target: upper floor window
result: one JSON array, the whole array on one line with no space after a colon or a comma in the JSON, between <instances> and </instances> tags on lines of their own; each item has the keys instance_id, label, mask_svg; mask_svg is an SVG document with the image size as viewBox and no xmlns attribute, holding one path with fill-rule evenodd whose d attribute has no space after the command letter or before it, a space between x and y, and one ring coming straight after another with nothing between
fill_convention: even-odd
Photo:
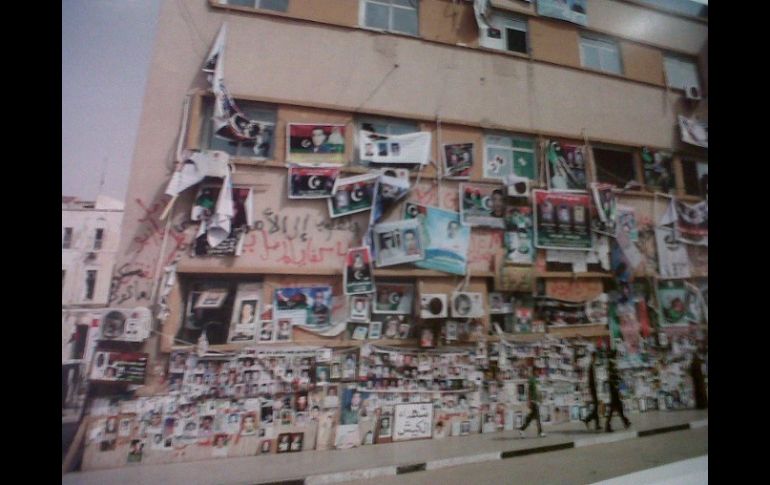
<instances>
[{"instance_id":1,"label":"upper floor window","mask_svg":"<svg viewBox=\"0 0 770 485\"><path fill-rule=\"evenodd\" d=\"M104 229L98 227L95 231L94 243L93 248L94 250L98 250L102 249L104 237Z\"/></svg>"},{"instance_id":2,"label":"upper floor window","mask_svg":"<svg viewBox=\"0 0 770 485\"><path fill-rule=\"evenodd\" d=\"M225 151L233 157L244 158L250 158L269 159L273 157L274 139L274 132L272 128L264 131L256 140L242 141L229 140L218 136L213 132L211 119L213 114L214 98L208 96L203 98L203 128L201 132L201 149ZM236 100L238 106L249 119L275 125L277 117L275 108L261 103Z\"/></svg>"},{"instance_id":3,"label":"upper floor window","mask_svg":"<svg viewBox=\"0 0 770 485\"><path fill-rule=\"evenodd\" d=\"M685 159L681 161L684 190L685 194L690 195L699 196L706 199L708 195L708 163Z\"/></svg>"},{"instance_id":4,"label":"upper floor window","mask_svg":"<svg viewBox=\"0 0 770 485\"><path fill-rule=\"evenodd\" d=\"M64 229L64 233L62 243L62 247L63 249L67 249L71 248L73 231L73 228L69 227L65 227Z\"/></svg>"},{"instance_id":5,"label":"upper floor window","mask_svg":"<svg viewBox=\"0 0 770 485\"><path fill-rule=\"evenodd\" d=\"M492 29L483 29L481 33L480 42L481 46L499 50L504 50L528 54L527 29L527 24L526 20L497 12L493 12L490 18Z\"/></svg>"},{"instance_id":6,"label":"upper floor window","mask_svg":"<svg viewBox=\"0 0 770 485\"><path fill-rule=\"evenodd\" d=\"M85 284L86 282L85 293L85 300L93 300L95 291L97 272L96 270L87 270L86 275L86 279Z\"/></svg>"},{"instance_id":7,"label":"upper floor window","mask_svg":"<svg viewBox=\"0 0 770 485\"><path fill-rule=\"evenodd\" d=\"M596 172L596 180L599 182L612 184L620 188L626 187L627 182L636 181L633 152L593 147L593 155Z\"/></svg>"},{"instance_id":8,"label":"upper floor window","mask_svg":"<svg viewBox=\"0 0 770 485\"><path fill-rule=\"evenodd\" d=\"M617 74L622 74L622 70L619 49L617 44L612 40L583 35L580 41L580 48L581 62L582 66L606 72Z\"/></svg>"},{"instance_id":9,"label":"upper floor window","mask_svg":"<svg viewBox=\"0 0 770 485\"><path fill-rule=\"evenodd\" d=\"M400 135L419 131L419 127L418 123L411 121L388 118L368 117L361 117L356 119L356 128L355 133L356 143L354 143L355 159L361 165L360 155L358 152L358 138L360 130L369 131L384 135Z\"/></svg>"},{"instance_id":10,"label":"upper floor window","mask_svg":"<svg viewBox=\"0 0 770 485\"><path fill-rule=\"evenodd\" d=\"M483 178L502 179L512 173L518 176L536 179L535 144L534 140L526 137L494 134L485 136L485 152L483 174Z\"/></svg>"},{"instance_id":11,"label":"upper floor window","mask_svg":"<svg viewBox=\"0 0 770 485\"><path fill-rule=\"evenodd\" d=\"M415 35L418 35L418 0L361 0L360 11L360 20L361 24L367 27Z\"/></svg>"},{"instance_id":12,"label":"upper floor window","mask_svg":"<svg viewBox=\"0 0 770 485\"><path fill-rule=\"evenodd\" d=\"M288 8L288 4L289 0L219 0L219 3L225 5L240 6L261 9L273 10L282 12L286 12Z\"/></svg>"},{"instance_id":13,"label":"upper floor window","mask_svg":"<svg viewBox=\"0 0 770 485\"><path fill-rule=\"evenodd\" d=\"M675 13L708 19L708 5L700 1L688 0L636 0L642 3L665 10Z\"/></svg>"},{"instance_id":14,"label":"upper floor window","mask_svg":"<svg viewBox=\"0 0 770 485\"><path fill-rule=\"evenodd\" d=\"M700 90L700 87L697 63L692 60L679 56L670 54L666 54L664 60L665 70L667 85L672 88L684 89L688 87L693 86Z\"/></svg>"}]
</instances>

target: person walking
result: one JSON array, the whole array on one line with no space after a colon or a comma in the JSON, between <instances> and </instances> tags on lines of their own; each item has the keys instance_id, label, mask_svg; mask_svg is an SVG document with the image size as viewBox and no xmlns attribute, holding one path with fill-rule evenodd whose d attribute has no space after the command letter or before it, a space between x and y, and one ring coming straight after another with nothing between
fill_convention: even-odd
<instances>
[{"instance_id":1,"label":"person walking","mask_svg":"<svg viewBox=\"0 0 770 485\"><path fill-rule=\"evenodd\" d=\"M697 409L705 409L708 407L707 400L707 395L703 371L702 370L702 361L699 356L698 352L694 352L690 368L690 373L693 380L694 396Z\"/></svg>"},{"instance_id":2,"label":"person walking","mask_svg":"<svg viewBox=\"0 0 770 485\"><path fill-rule=\"evenodd\" d=\"M588 374L588 385L593 407L591 412L583 421L587 429L589 429L589 424L593 419L595 422L595 430L600 431L601 429L598 408L599 410L599 401L597 395L595 372L595 368L597 352L593 351L591 355L590 363L587 370Z\"/></svg>"},{"instance_id":3,"label":"person walking","mask_svg":"<svg viewBox=\"0 0 770 485\"><path fill-rule=\"evenodd\" d=\"M539 401L537 387L537 382L534 369L534 363L531 363L529 368L528 385L528 405L530 411L523 424L519 429L521 438L525 436L524 432L534 418L535 422L536 420L538 436L541 437L545 437L546 435L542 430L539 411Z\"/></svg>"},{"instance_id":4,"label":"person walking","mask_svg":"<svg viewBox=\"0 0 770 485\"><path fill-rule=\"evenodd\" d=\"M613 350L610 353L608 365L609 392L610 396L610 409L609 414L606 419L605 432L612 432L611 421L613 414L616 410L622 420L626 430L630 425L630 421L625 417L619 389L620 383L620 378L615 360L617 351Z\"/></svg>"}]
</instances>

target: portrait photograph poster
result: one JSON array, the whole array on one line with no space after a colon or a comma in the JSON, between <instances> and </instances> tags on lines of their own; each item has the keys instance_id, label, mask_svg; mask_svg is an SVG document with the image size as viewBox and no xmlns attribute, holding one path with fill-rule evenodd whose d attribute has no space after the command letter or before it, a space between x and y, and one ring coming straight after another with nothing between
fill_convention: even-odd
<instances>
[{"instance_id":1,"label":"portrait photograph poster","mask_svg":"<svg viewBox=\"0 0 770 485\"><path fill-rule=\"evenodd\" d=\"M684 280L659 280L657 287L658 294L657 297L660 307L660 313L659 324L664 327L677 326L685 326L689 325L689 321L693 316L689 315L687 301L688 292Z\"/></svg>"},{"instance_id":2,"label":"portrait photograph poster","mask_svg":"<svg viewBox=\"0 0 770 485\"><path fill-rule=\"evenodd\" d=\"M374 174L366 174L344 178L336 178L332 192L332 196L328 200L328 206L330 217L334 218L364 211L369 210L372 206L377 182L380 175L376 173Z\"/></svg>"},{"instance_id":3,"label":"portrait photograph poster","mask_svg":"<svg viewBox=\"0 0 770 485\"><path fill-rule=\"evenodd\" d=\"M504 238L505 250L505 261L514 264L530 264L534 263L535 255L535 249L533 243L533 225L532 208L528 206L507 207L505 220L506 226L506 230Z\"/></svg>"},{"instance_id":4,"label":"portrait photograph poster","mask_svg":"<svg viewBox=\"0 0 770 485\"><path fill-rule=\"evenodd\" d=\"M504 228L505 200L504 190L502 186L475 184L459 183L460 212L463 225L491 227L492 228Z\"/></svg>"},{"instance_id":5,"label":"portrait photograph poster","mask_svg":"<svg viewBox=\"0 0 770 485\"><path fill-rule=\"evenodd\" d=\"M345 160L345 124L311 124L287 123L287 151L286 160L290 162L310 162L343 164Z\"/></svg>"},{"instance_id":6,"label":"portrait photograph poster","mask_svg":"<svg viewBox=\"0 0 770 485\"><path fill-rule=\"evenodd\" d=\"M448 179L464 180L468 180L473 166L474 143L462 143L460 144L443 144L444 156L444 177Z\"/></svg>"},{"instance_id":7,"label":"portrait photograph poster","mask_svg":"<svg viewBox=\"0 0 770 485\"><path fill-rule=\"evenodd\" d=\"M349 308L349 320L355 322L367 323L370 321L371 307L371 295L354 295L350 297Z\"/></svg>"},{"instance_id":8,"label":"portrait photograph poster","mask_svg":"<svg viewBox=\"0 0 770 485\"><path fill-rule=\"evenodd\" d=\"M228 336L228 343L241 342L245 342L256 343L259 318L261 311L261 285L253 283L240 283L237 288L230 325L230 330Z\"/></svg>"},{"instance_id":9,"label":"portrait photograph poster","mask_svg":"<svg viewBox=\"0 0 770 485\"><path fill-rule=\"evenodd\" d=\"M535 206L535 247L545 249L571 249L588 250L592 249L591 224L591 203L589 194L580 192L561 192L533 190L533 202Z\"/></svg>"},{"instance_id":10,"label":"portrait photograph poster","mask_svg":"<svg viewBox=\"0 0 770 485\"><path fill-rule=\"evenodd\" d=\"M366 294L373 293L375 289L372 264L372 260L369 247L365 246L361 247L351 248L347 251L344 275L344 287L346 295Z\"/></svg>"},{"instance_id":11,"label":"portrait photograph poster","mask_svg":"<svg viewBox=\"0 0 770 485\"><path fill-rule=\"evenodd\" d=\"M399 135L384 135L364 130L360 130L359 135L360 160L376 164L414 164L425 165L429 163L432 136L430 132L418 132Z\"/></svg>"},{"instance_id":12,"label":"portrait photograph poster","mask_svg":"<svg viewBox=\"0 0 770 485\"><path fill-rule=\"evenodd\" d=\"M289 185L288 198L293 199L311 199L326 198L331 197L334 184L339 174L339 168L329 167L304 166L292 164L288 169L288 177Z\"/></svg>"},{"instance_id":13,"label":"portrait photograph poster","mask_svg":"<svg viewBox=\"0 0 770 485\"><path fill-rule=\"evenodd\" d=\"M593 217L592 220L593 225L592 229L597 232L614 237L616 235L617 223L617 199L614 192L614 185L602 183L591 183L591 191L594 200L596 212L598 217Z\"/></svg>"},{"instance_id":14,"label":"portrait photograph poster","mask_svg":"<svg viewBox=\"0 0 770 485\"><path fill-rule=\"evenodd\" d=\"M547 164L549 187L555 190L587 190L587 185L586 164L582 146L563 144L556 141L551 141L548 143L547 156Z\"/></svg>"},{"instance_id":15,"label":"portrait photograph poster","mask_svg":"<svg viewBox=\"0 0 770 485\"><path fill-rule=\"evenodd\" d=\"M425 259L414 263L419 268L436 270L459 275L466 275L467 255L470 242L471 228L461 224L459 213L407 202L405 206L405 219L417 219L420 223L425 251Z\"/></svg>"},{"instance_id":16,"label":"portrait photograph poster","mask_svg":"<svg viewBox=\"0 0 770 485\"><path fill-rule=\"evenodd\" d=\"M379 267L387 266L418 261L424 259L425 254L419 220L414 219L409 219L378 224L373 227L373 233L377 265Z\"/></svg>"},{"instance_id":17,"label":"portrait photograph poster","mask_svg":"<svg viewBox=\"0 0 770 485\"><path fill-rule=\"evenodd\" d=\"M298 287L276 288L274 299L274 317L276 321L287 319L291 320L292 325L302 325L312 327L323 327L329 323L332 304L331 300L332 290L330 286L314 286L312 287Z\"/></svg>"},{"instance_id":18,"label":"portrait photograph poster","mask_svg":"<svg viewBox=\"0 0 770 485\"><path fill-rule=\"evenodd\" d=\"M674 228L667 226L657 226L654 230L657 249L659 272L660 277L664 279L671 278L687 278L691 277L689 256L685 244L677 240Z\"/></svg>"}]
</instances>

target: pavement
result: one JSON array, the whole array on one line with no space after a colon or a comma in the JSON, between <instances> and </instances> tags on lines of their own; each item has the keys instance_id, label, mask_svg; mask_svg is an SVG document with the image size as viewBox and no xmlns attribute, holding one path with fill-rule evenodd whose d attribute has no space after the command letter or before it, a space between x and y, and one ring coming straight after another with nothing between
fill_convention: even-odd
<instances>
[{"instance_id":1,"label":"pavement","mask_svg":"<svg viewBox=\"0 0 770 485\"><path fill-rule=\"evenodd\" d=\"M612 433L588 431L580 421L544 427L547 437L537 438L534 424L530 425L525 438L520 438L517 430L464 436L373 445L346 450L308 451L302 453L219 459L162 465L129 465L115 469L68 473L62 477L62 484L108 484L115 485L169 483L183 483L187 485L280 483L287 484L322 484L394 476L472 464L481 464L561 450L595 446L686 430L697 430L708 426L708 410L683 410L679 411L655 411L630 415L632 426L624 431L618 418L613 421L616 431Z\"/></svg>"}]
</instances>

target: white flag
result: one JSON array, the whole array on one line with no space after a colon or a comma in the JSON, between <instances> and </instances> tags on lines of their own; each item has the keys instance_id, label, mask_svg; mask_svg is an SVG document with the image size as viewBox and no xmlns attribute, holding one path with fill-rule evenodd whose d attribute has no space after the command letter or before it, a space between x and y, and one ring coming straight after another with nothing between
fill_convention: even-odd
<instances>
[{"instance_id":1,"label":"white flag","mask_svg":"<svg viewBox=\"0 0 770 485\"><path fill-rule=\"evenodd\" d=\"M231 229L231 222L234 215L232 192L232 183L231 176L229 173L224 179L222 188L220 191L214 213L209 222L207 232L207 241L211 247L216 247L230 235Z\"/></svg>"},{"instance_id":2,"label":"white flag","mask_svg":"<svg viewBox=\"0 0 770 485\"><path fill-rule=\"evenodd\" d=\"M229 172L228 166L229 160L229 156L226 152L220 151L208 151L204 152L197 152L186 158L180 168L174 172L165 192L168 195L173 196L177 195L186 189L201 182L206 176L221 178L225 177Z\"/></svg>"}]
</instances>

